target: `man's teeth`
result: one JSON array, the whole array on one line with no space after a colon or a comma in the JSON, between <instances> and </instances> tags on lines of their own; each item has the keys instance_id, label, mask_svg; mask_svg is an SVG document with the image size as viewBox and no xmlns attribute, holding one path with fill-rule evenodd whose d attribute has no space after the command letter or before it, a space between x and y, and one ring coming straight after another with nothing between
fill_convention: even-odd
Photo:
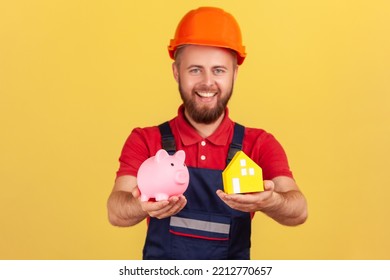
<instances>
[{"instance_id":1,"label":"man's teeth","mask_svg":"<svg viewBox=\"0 0 390 280\"><path fill-rule=\"evenodd\" d=\"M207 97L212 97L217 93L213 92L197 92L198 95L202 97L209 98Z\"/></svg>"}]
</instances>

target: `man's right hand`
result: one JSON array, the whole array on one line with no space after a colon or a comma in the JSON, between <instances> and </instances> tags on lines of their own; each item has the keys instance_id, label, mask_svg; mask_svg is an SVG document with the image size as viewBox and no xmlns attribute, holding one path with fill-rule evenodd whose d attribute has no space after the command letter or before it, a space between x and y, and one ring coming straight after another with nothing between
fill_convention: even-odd
<instances>
[{"instance_id":1,"label":"man's right hand","mask_svg":"<svg viewBox=\"0 0 390 280\"><path fill-rule=\"evenodd\" d=\"M142 202L140 199L140 193L138 188L135 188L132 192L133 197L138 199L140 203L142 210L146 212L151 217L162 219L174 215L182 210L186 204L187 200L184 195L175 196L171 196L168 200L158 201L150 201Z\"/></svg>"}]
</instances>

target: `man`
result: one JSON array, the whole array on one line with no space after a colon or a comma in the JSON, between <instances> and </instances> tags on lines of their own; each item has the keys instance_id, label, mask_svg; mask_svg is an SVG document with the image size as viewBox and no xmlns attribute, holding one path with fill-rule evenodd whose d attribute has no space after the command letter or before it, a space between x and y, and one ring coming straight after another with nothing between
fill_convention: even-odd
<instances>
[{"instance_id":1,"label":"man","mask_svg":"<svg viewBox=\"0 0 390 280\"><path fill-rule=\"evenodd\" d=\"M148 230L143 253L143 259L250 259L250 247L251 221L255 212L262 212L281 224L292 226L301 224L306 220L307 214L306 200L293 179L284 150L273 136L261 129L245 128L229 119L227 105L232 93L239 66L243 63L246 55L241 40L241 34L238 24L231 15L218 8L204 7L188 12L178 25L174 39L170 41L169 54L175 60L172 67L174 77L178 84L183 104L178 111L178 116L161 126L134 129L124 145L120 160L120 165L113 190L108 200L108 211L110 223L117 226L132 226L148 218ZM184 195L174 196L164 201L155 201L141 202L136 177L137 171L142 162L156 153L161 148L172 149L172 145L163 146L163 139L174 139L174 149L186 151L186 161L190 174L190 184ZM245 194L227 194L223 192L222 172L230 158L232 142L249 156L263 169L264 185L264 192Z\"/></svg>"}]
</instances>

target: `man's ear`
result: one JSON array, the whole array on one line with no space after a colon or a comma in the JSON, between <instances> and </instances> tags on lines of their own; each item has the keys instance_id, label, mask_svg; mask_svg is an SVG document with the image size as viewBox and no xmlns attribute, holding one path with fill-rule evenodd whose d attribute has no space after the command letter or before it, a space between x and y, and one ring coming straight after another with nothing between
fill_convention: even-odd
<instances>
[{"instance_id":1,"label":"man's ear","mask_svg":"<svg viewBox=\"0 0 390 280\"><path fill-rule=\"evenodd\" d=\"M239 66L237 65L236 65L234 70L233 77L234 81L235 81L238 75Z\"/></svg>"},{"instance_id":2,"label":"man's ear","mask_svg":"<svg viewBox=\"0 0 390 280\"><path fill-rule=\"evenodd\" d=\"M177 81L175 82L179 82L179 70L177 66L176 62L173 62L172 64L172 68L174 79Z\"/></svg>"}]
</instances>

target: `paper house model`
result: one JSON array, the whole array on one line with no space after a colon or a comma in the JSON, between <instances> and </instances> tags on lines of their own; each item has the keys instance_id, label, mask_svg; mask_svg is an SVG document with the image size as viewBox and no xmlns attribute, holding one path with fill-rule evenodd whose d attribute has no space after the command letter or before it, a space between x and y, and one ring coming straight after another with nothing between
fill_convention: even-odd
<instances>
[{"instance_id":1,"label":"paper house model","mask_svg":"<svg viewBox=\"0 0 390 280\"><path fill-rule=\"evenodd\" d=\"M239 150L235 155L222 173L223 182L224 186L224 191L229 194L256 192L264 191L263 182L262 169L250 158L243 152Z\"/></svg>"}]
</instances>

